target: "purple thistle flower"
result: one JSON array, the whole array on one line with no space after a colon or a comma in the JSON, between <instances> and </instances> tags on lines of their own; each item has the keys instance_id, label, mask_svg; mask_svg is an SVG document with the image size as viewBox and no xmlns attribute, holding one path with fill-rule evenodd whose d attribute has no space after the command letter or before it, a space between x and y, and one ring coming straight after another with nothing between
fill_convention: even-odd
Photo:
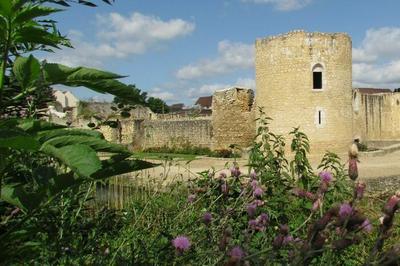
<instances>
[{"instance_id":1,"label":"purple thistle flower","mask_svg":"<svg viewBox=\"0 0 400 266\"><path fill-rule=\"evenodd\" d=\"M257 173L254 171L252 171L249 176L252 180L255 180L257 177Z\"/></svg>"},{"instance_id":2,"label":"purple thistle flower","mask_svg":"<svg viewBox=\"0 0 400 266\"><path fill-rule=\"evenodd\" d=\"M258 181L256 180L252 180L250 184L251 184L252 189L255 190L258 186Z\"/></svg>"},{"instance_id":3,"label":"purple thistle flower","mask_svg":"<svg viewBox=\"0 0 400 266\"><path fill-rule=\"evenodd\" d=\"M364 231L368 233L372 232L372 225L368 219L365 219L361 226L361 227Z\"/></svg>"},{"instance_id":4,"label":"purple thistle flower","mask_svg":"<svg viewBox=\"0 0 400 266\"><path fill-rule=\"evenodd\" d=\"M294 240L294 239L291 235L287 235L285 236L284 237L282 242L282 246L283 244L284 246L289 244L293 242Z\"/></svg>"},{"instance_id":5,"label":"purple thistle flower","mask_svg":"<svg viewBox=\"0 0 400 266\"><path fill-rule=\"evenodd\" d=\"M190 194L188 197L188 201L189 203L193 203L195 201L196 197L196 195L194 194Z\"/></svg>"},{"instance_id":6,"label":"purple thistle flower","mask_svg":"<svg viewBox=\"0 0 400 266\"><path fill-rule=\"evenodd\" d=\"M241 174L241 170L240 172L239 167L235 166L230 169L231 172L231 176L235 177L239 177Z\"/></svg>"},{"instance_id":7,"label":"purple thistle flower","mask_svg":"<svg viewBox=\"0 0 400 266\"><path fill-rule=\"evenodd\" d=\"M248 225L252 230L257 230L258 226L258 224L257 220L253 219L251 220L249 220Z\"/></svg>"},{"instance_id":8,"label":"purple thistle flower","mask_svg":"<svg viewBox=\"0 0 400 266\"><path fill-rule=\"evenodd\" d=\"M232 249L230 252L230 257L236 261L240 261L245 255L245 254L242 249L238 246L237 246L233 248Z\"/></svg>"},{"instance_id":9,"label":"purple thistle flower","mask_svg":"<svg viewBox=\"0 0 400 266\"><path fill-rule=\"evenodd\" d=\"M258 220L259 224L266 225L267 225L267 224L269 221L269 217L266 213L261 213L257 218L257 222Z\"/></svg>"},{"instance_id":10,"label":"purple thistle flower","mask_svg":"<svg viewBox=\"0 0 400 266\"><path fill-rule=\"evenodd\" d=\"M207 225L209 225L211 223L212 219L212 214L210 212L206 212L205 214L204 212L203 218L203 222Z\"/></svg>"},{"instance_id":11,"label":"purple thistle flower","mask_svg":"<svg viewBox=\"0 0 400 266\"><path fill-rule=\"evenodd\" d=\"M258 207L263 206L264 205L264 201L259 199L257 199L252 202Z\"/></svg>"},{"instance_id":12,"label":"purple thistle flower","mask_svg":"<svg viewBox=\"0 0 400 266\"><path fill-rule=\"evenodd\" d=\"M221 192L226 195L227 193L228 195L229 190L228 185L226 181L225 180L221 186Z\"/></svg>"},{"instance_id":13,"label":"purple thistle flower","mask_svg":"<svg viewBox=\"0 0 400 266\"><path fill-rule=\"evenodd\" d=\"M353 208L347 203L343 203L340 207L339 212L339 216L343 218L345 218L349 216L350 216L353 211Z\"/></svg>"},{"instance_id":14,"label":"purple thistle flower","mask_svg":"<svg viewBox=\"0 0 400 266\"><path fill-rule=\"evenodd\" d=\"M308 191L302 190L304 189L298 188L297 187L292 189L292 193L296 196L300 197L301 198L306 198L311 200L315 199L315 195L312 193Z\"/></svg>"},{"instance_id":15,"label":"purple thistle flower","mask_svg":"<svg viewBox=\"0 0 400 266\"><path fill-rule=\"evenodd\" d=\"M331 173L327 171L322 171L322 173L321 171L319 175L320 177L322 182L330 183L332 179L333 178Z\"/></svg>"},{"instance_id":16,"label":"purple thistle flower","mask_svg":"<svg viewBox=\"0 0 400 266\"><path fill-rule=\"evenodd\" d=\"M225 172L221 172L219 175L219 178L222 179L226 178L227 176Z\"/></svg>"},{"instance_id":17,"label":"purple thistle flower","mask_svg":"<svg viewBox=\"0 0 400 266\"><path fill-rule=\"evenodd\" d=\"M384 208L384 213L388 215L393 215L393 213L397 210L398 206L397 206L400 201L400 197L398 197L395 195L393 195L388 201L385 205Z\"/></svg>"},{"instance_id":18,"label":"purple thistle flower","mask_svg":"<svg viewBox=\"0 0 400 266\"><path fill-rule=\"evenodd\" d=\"M316 211L319 207L320 208L321 203L321 199L319 198L315 201L314 202L312 206L312 211Z\"/></svg>"},{"instance_id":19,"label":"purple thistle flower","mask_svg":"<svg viewBox=\"0 0 400 266\"><path fill-rule=\"evenodd\" d=\"M279 230L281 234L285 236L288 235L289 231L289 228L287 224L283 224L282 226L281 224Z\"/></svg>"},{"instance_id":20,"label":"purple thistle flower","mask_svg":"<svg viewBox=\"0 0 400 266\"><path fill-rule=\"evenodd\" d=\"M248 205L247 208L247 214L251 217L253 217L254 216L256 212L257 204L253 203L252 203Z\"/></svg>"},{"instance_id":21,"label":"purple thistle flower","mask_svg":"<svg viewBox=\"0 0 400 266\"><path fill-rule=\"evenodd\" d=\"M262 188L258 187L256 187L253 192L253 196L257 198L261 198L264 192L263 192Z\"/></svg>"},{"instance_id":22,"label":"purple thistle flower","mask_svg":"<svg viewBox=\"0 0 400 266\"><path fill-rule=\"evenodd\" d=\"M355 195L357 199L362 199L362 197L363 197L366 186L367 185L363 182L357 182L355 190Z\"/></svg>"},{"instance_id":23,"label":"purple thistle flower","mask_svg":"<svg viewBox=\"0 0 400 266\"><path fill-rule=\"evenodd\" d=\"M191 244L189 240L186 236L179 236L172 240L172 244L178 252L182 253L183 252L189 250Z\"/></svg>"}]
</instances>

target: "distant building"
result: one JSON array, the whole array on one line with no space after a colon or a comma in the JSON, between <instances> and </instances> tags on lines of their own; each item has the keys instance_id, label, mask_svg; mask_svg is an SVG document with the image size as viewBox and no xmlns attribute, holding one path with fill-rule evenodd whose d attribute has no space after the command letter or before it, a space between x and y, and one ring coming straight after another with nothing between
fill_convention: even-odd
<instances>
[{"instance_id":1,"label":"distant building","mask_svg":"<svg viewBox=\"0 0 400 266\"><path fill-rule=\"evenodd\" d=\"M66 91L54 90L53 95L54 93L55 99L56 97L55 107L57 111L62 112L66 110L70 110L78 107L79 101L70 91Z\"/></svg>"},{"instance_id":2,"label":"distant building","mask_svg":"<svg viewBox=\"0 0 400 266\"><path fill-rule=\"evenodd\" d=\"M359 93L363 94L367 94L384 93L389 93L394 92L390 89L376 88L354 88L355 91L356 89Z\"/></svg>"},{"instance_id":3,"label":"distant building","mask_svg":"<svg viewBox=\"0 0 400 266\"><path fill-rule=\"evenodd\" d=\"M199 108L202 110L211 110L212 104L212 96L206 96L204 97L199 97L197 101L195 102L195 106L201 107Z\"/></svg>"},{"instance_id":4,"label":"distant building","mask_svg":"<svg viewBox=\"0 0 400 266\"><path fill-rule=\"evenodd\" d=\"M183 103L178 103L176 104L171 104L173 105L169 106L170 108L170 112L179 112L183 111L184 107L185 107Z\"/></svg>"}]
</instances>

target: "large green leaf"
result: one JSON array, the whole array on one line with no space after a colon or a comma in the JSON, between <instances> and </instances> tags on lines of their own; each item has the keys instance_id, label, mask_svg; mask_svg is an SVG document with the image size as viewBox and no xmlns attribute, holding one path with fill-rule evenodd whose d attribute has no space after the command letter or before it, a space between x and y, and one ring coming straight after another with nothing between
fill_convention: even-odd
<instances>
[{"instance_id":1,"label":"large green leaf","mask_svg":"<svg viewBox=\"0 0 400 266\"><path fill-rule=\"evenodd\" d=\"M104 167L100 170L92 175L92 177L96 179L100 179L123 174L141 170L154 167L158 165L150 162L139 160L125 160L109 165L108 167Z\"/></svg>"},{"instance_id":2,"label":"large green leaf","mask_svg":"<svg viewBox=\"0 0 400 266\"><path fill-rule=\"evenodd\" d=\"M89 68L81 67L76 67L74 68L59 64L52 63L48 63L44 65L44 76L46 81L50 84L55 84L77 82L83 82L100 80L109 79L115 79L125 77L120 75L109 72Z\"/></svg>"},{"instance_id":3,"label":"large green leaf","mask_svg":"<svg viewBox=\"0 0 400 266\"><path fill-rule=\"evenodd\" d=\"M131 91L128 86L116 80L110 79L106 80L83 81L68 81L62 84L64 85L73 87L77 87L82 86L90 89L100 93L108 93L121 98L128 100L133 100L131 101L137 100L135 96L133 95L132 95Z\"/></svg>"},{"instance_id":4,"label":"large green leaf","mask_svg":"<svg viewBox=\"0 0 400 266\"><path fill-rule=\"evenodd\" d=\"M59 148L70 145L80 144L91 147L94 150L98 152L124 153L130 153L127 149L121 145L111 143L103 139L99 139L91 136L68 135L66 136L61 136L52 138L44 143L43 145L51 145L57 148Z\"/></svg>"},{"instance_id":5,"label":"large green leaf","mask_svg":"<svg viewBox=\"0 0 400 266\"><path fill-rule=\"evenodd\" d=\"M0 3L0 15L6 16L7 17L11 15L13 5L11 0L1 0Z\"/></svg>"},{"instance_id":6,"label":"large green leaf","mask_svg":"<svg viewBox=\"0 0 400 266\"><path fill-rule=\"evenodd\" d=\"M53 123L41 120L29 119L16 119L18 120L14 120L18 125L17 127L29 133L35 133L40 131L57 129L66 128L66 126ZM13 122L11 120L9 123Z\"/></svg>"},{"instance_id":7,"label":"large green leaf","mask_svg":"<svg viewBox=\"0 0 400 266\"><path fill-rule=\"evenodd\" d=\"M16 149L33 150L37 150L41 147L40 146L39 142L33 137L23 131L11 128L0 128L0 147L7 148Z\"/></svg>"},{"instance_id":8,"label":"large green leaf","mask_svg":"<svg viewBox=\"0 0 400 266\"><path fill-rule=\"evenodd\" d=\"M131 89L126 85L116 80L116 79L125 77L120 75L109 72L89 68L81 67L73 68L58 64L44 64L44 77L48 85L52 85L59 84L74 87L86 87L100 93L108 93L124 99L129 99L133 97Z\"/></svg>"},{"instance_id":9,"label":"large green leaf","mask_svg":"<svg viewBox=\"0 0 400 266\"><path fill-rule=\"evenodd\" d=\"M46 144L41 147L41 151L47 154L60 160L63 164L67 166L73 171L80 176L85 177L90 177L94 173L101 169L101 163L95 151L87 145L79 144L70 145L59 148L53 146L48 144Z\"/></svg>"},{"instance_id":10,"label":"large green leaf","mask_svg":"<svg viewBox=\"0 0 400 266\"><path fill-rule=\"evenodd\" d=\"M42 28L33 26L25 26L23 27L22 27L15 33L14 38L14 42L21 43L29 43L33 44L50 46L58 49L60 44L61 46L66 39L64 37L56 35L57 34L49 33L46 29Z\"/></svg>"},{"instance_id":11,"label":"large green leaf","mask_svg":"<svg viewBox=\"0 0 400 266\"><path fill-rule=\"evenodd\" d=\"M1 188L1 199L24 210L31 210L38 206L45 196L43 192L34 192L30 193L25 190L23 184L3 184Z\"/></svg>"},{"instance_id":12,"label":"large green leaf","mask_svg":"<svg viewBox=\"0 0 400 266\"><path fill-rule=\"evenodd\" d=\"M62 11L62 9L57 9L44 6L35 5L31 5L24 8L17 14L15 20L14 18L14 23L18 23L17 24L21 23L40 17L49 15L53 13Z\"/></svg>"},{"instance_id":13,"label":"large green leaf","mask_svg":"<svg viewBox=\"0 0 400 266\"><path fill-rule=\"evenodd\" d=\"M26 89L30 87L37 82L38 77L39 79L40 71L40 64L38 60L31 55L28 57L19 57L15 60L13 68L13 71L17 80L18 80L20 84L23 89Z\"/></svg>"},{"instance_id":14,"label":"large green leaf","mask_svg":"<svg viewBox=\"0 0 400 266\"><path fill-rule=\"evenodd\" d=\"M98 131L93 130L81 129L71 129L67 128L65 129L57 129L41 131L37 133L36 137L39 142L43 143L48 140L56 137L63 136L75 136L73 135L90 136L99 139L104 139L104 138L103 134Z\"/></svg>"}]
</instances>

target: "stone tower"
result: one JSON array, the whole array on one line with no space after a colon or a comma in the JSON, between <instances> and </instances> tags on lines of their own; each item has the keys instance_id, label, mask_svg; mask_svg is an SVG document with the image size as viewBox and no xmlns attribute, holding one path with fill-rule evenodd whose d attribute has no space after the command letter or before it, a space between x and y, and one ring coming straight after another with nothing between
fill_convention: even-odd
<instances>
[{"instance_id":1,"label":"stone tower","mask_svg":"<svg viewBox=\"0 0 400 266\"><path fill-rule=\"evenodd\" d=\"M224 149L228 149L231 144L235 144L240 148L245 148L251 145L256 133L255 125L254 98L254 93L251 89L233 87L229 89L214 92L212 102L212 117L213 139L212 150Z\"/></svg>"},{"instance_id":2,"label":"stone tower","mask_svg":"<svg viewBox=\"0 0 400 266\"><path fill-rule=\"evenodd\" d=\"M339 33L310 33L302 31L294 31L282 35L256 40L256 101L258 106L262 106L268 116L272 118L271 131L286 136L295 127L300 126L300 130L306 133L311 141L311 154L321 154L327 150L339 153L345 152L352 140L352 50L351 38L347 34Z\"/></svg>"}]
</instances>

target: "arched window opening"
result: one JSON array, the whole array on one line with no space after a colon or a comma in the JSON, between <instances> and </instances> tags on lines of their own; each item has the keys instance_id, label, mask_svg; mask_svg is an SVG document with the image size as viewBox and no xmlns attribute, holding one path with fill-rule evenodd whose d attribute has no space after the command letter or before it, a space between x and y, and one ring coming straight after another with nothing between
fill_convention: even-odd
<instances>
[{"instance_id":1,"label":"arched window opening","mask_svg":"<svg viewBox=\"0 0 400 266\"><path fill-rule=\"evenodd\" d=\"M323 67L321 64L317 64L313 67L312 72L313 70L313 89L317 89L316 90L324 88L323 87Z\"/></svg>"}]
</instances>

